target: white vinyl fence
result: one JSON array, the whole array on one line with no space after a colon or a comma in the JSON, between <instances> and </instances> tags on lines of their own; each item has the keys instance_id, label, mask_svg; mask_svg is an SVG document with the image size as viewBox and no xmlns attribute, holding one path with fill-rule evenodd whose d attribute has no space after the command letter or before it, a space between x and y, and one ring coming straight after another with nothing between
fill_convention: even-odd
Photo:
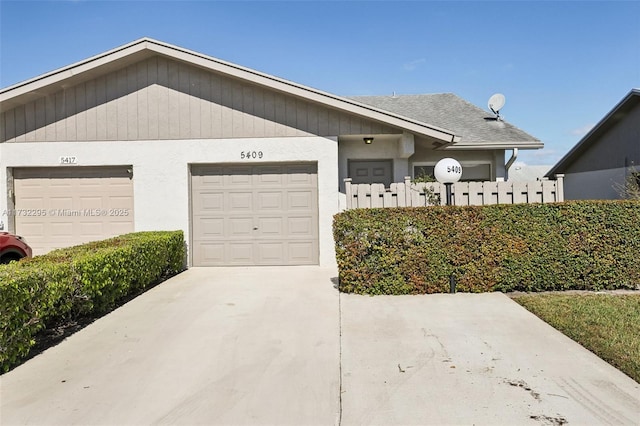
<instances>
[{"instance_id":1,"label":"white vinyl fence","mask_svg":"<svg viewBox=\"0 0 640 426\"><path fill-rule=\"evenodd\" d=\"M556 175L557 180L544 180L525 182L494 181L474 182L459 182L452 185L453 204L458 206L500 204L537 203L548 203L564 201L563 186L563 175ZM441 206L446 203L446 186L437 182L421 183L411 183L410 177L405 177L405 181L401 183L392 183L388 190L383 184L352 184L350 178L345 179L346 209L386 207L413 207L434 205L433 201L437 201L438 195ZM429 196L435 194L437 199Z\"/></svg>"}]
</instances>

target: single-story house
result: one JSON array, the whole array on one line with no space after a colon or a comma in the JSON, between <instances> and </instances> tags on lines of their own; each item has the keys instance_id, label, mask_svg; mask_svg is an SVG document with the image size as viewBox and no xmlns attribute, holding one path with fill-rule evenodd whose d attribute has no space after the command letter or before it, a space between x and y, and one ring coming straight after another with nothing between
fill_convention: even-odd
<instances>
[{"instance_id":1,"label":"single-story house","mask_svg":"<svg viewBox=\"0 0 640 426\"><path fill-rule=\"evenodd\" d=\"M0 194L0 208L5 228L23 235L38 254L60 247L134 231L174 229L184 230L192 266L335 264L331 217L340 210L340 192L345 178L352 177L354 182L387 183L428 171L444 156L459 159L470 179L496 179L505 177L505 151L542 148L541 141L452 94L348 98L334 95L172 45L145 38L72 65L0 90Z\"/></svg>"},{"instance_id":2,"label":"single-story house","mask_svg":"<svg viewBox=\"0 0 640 426\"><path fill-rule=\"evenodd\" d=\"M564 174L564 189L565 199L622 199L620 188L624 185L626 179L632 174L639 179L640 165L640 89L633 89L598 123L556 164L550 169L546 176L552 178L558 174Z\"/></svg>"}]
</instances>

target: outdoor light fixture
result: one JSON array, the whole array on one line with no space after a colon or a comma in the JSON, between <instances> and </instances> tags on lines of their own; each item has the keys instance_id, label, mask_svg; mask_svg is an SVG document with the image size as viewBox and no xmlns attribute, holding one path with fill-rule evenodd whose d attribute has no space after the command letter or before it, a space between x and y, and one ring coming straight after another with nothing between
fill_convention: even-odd
<instances>
[{"instance_id":1,"label":"outdoor light fixture","mask_svg":"<svg viewBox=\"0 0 640 426\"><path fill-rule=\"evenodd\" d=\"M452 205L452 193L451 188L453 184L459 181L462 175L462 168L459 162L452 158L444 158L437 163L434 168L434 174L437 181L444 184L446 188L446 205Z\"/></svg>"},{"instance_id":2,"label":"outdoor light fixture","mask_svg":"<svg viewBox=\"0 0 640 426\"><path fill-rule=\"evenodd\" d=\"M453 184L459 181L462 175L462 168L459 162L452 158L445 158L437 162L434 168L434 174L437 181L445 185L446 189L446 205L449 206L453 204L452 189ZM456 293L456 278L454 273L451 273L449 277L450 289L450 293Z\"/></svg>"},{"instance_id":3,"label":"outdoor light fixture","mask_svg":"<svg viewBox=\"0 0 640 426\"><path fill-rule=\"evenodd\" d=\"M374 138L372 137L364 137L363 140L365 143L365 144L369 145L373 142Z\"/></svg>"}]
</instances>

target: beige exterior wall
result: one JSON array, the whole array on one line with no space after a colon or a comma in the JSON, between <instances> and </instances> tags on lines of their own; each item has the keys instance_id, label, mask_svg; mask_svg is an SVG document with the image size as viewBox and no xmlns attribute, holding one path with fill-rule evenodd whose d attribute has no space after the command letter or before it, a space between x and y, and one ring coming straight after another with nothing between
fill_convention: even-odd
<instances>
[{"instance_id":1,"label":"beige exterior wall","mask_svg":"<svg viewBox=\"0 0 640 426\"><path fill-rule=\"evenodd\" d=\"M302 99L289 96L179 62L158 56L38 99L23 106L5 112L0 115L0 141L5 142L142 140L269 137L321 136L399 133L400 131L370 120L340 112Z\"/></svg>"}]
</instances>

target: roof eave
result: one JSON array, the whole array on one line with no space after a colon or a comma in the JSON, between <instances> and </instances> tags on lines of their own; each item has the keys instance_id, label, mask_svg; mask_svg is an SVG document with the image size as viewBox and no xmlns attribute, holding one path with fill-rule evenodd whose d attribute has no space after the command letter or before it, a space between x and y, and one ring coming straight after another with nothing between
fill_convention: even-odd
<instances>
[{"instance_id":1,"label":"roof eave","mask_svg":"<svg viewBox=\"0 0 640 426\"><path fill-rule=\"evenodd\" d=\"M531 141L505 142L466 142L457 143L443 147L443 149L450 150L485 150L508 149L540 149L544 147L544 143L537 140Z\"/></svg>"}]
</instances>

